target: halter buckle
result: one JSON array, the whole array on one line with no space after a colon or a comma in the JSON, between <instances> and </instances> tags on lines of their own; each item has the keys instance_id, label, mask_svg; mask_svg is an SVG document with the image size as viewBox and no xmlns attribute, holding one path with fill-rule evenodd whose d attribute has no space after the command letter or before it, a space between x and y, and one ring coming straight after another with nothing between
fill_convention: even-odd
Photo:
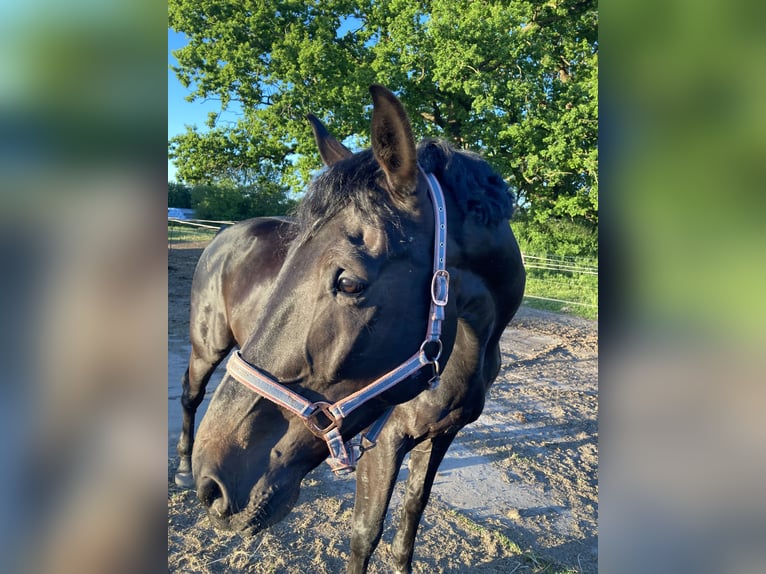
<instances>
[{"instance_id":1,"label":"halter buckle","mask_svg":"<svg viewBox=\"0 0 766 574\"><path fill-rule=\"evenodd\" d=\"M445 269L437 269L433 275L431 285L431 293L432 301L434 305L442 307L446 306L448 301L449 281L449 272Z\"/></svg>"}]
</instances>

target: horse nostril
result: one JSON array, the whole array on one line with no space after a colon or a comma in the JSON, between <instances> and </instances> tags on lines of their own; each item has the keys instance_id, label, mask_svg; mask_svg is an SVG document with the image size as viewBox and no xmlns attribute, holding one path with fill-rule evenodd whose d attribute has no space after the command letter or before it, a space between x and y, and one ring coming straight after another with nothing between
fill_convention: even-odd
<instances>
[{"instance_id":1,"label":"horse nostril","mask_svg":"<svg viewBox=\"0 0 766 574\"><path fill-rule=\"evenodd\" d=\"M216 517L223 518L230 515L231 513L225 488L220 482L210 476L205 476L200 479L197 489L197 494L199 499L208 509L208 511Z\"/></svg>"}]
</instances>

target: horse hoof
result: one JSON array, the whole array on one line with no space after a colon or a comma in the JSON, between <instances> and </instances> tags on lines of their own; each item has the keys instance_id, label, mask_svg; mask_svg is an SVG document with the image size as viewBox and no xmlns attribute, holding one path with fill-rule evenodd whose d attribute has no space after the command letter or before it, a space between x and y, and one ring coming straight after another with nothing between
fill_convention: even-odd
<instances>
[{"instance_id":1,"label":"horse hoof","mask_svg":"<svg viewBox=\"0 0 766 574\"><path fill-rule=\"evenodd\" d=\"M177 472L175 475L175 483L179 486L185 488L194 488L194 480L191 472Z\"/></svg>"}]
</instances>

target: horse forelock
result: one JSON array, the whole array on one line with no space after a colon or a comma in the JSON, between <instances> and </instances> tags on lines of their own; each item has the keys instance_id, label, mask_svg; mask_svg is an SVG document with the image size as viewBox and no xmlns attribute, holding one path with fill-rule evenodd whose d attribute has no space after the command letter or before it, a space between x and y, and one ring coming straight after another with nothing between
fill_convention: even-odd
<instances>
[{"instance_id":1,"label":"horse forelock","mask_svg":"<svg viewBox=\"0 0 766 574\"><path fill-rule=\"evenodd\" d=\"M343 211L351 208L364 224L384 228L388 233L401 229L400 211L395 207L389 194L379 185L380 169L370 150L365 150L335 164L320 174L310 183L306 195L298 206L295 215L299 228L298 243L304 243L317 231Z\"/></svg>"}]
</instances>

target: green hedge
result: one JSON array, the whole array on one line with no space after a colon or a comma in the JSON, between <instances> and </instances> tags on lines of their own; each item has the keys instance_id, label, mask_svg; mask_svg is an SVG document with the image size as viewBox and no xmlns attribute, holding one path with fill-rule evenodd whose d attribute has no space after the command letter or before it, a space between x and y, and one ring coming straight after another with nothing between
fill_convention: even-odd
<instances>
[{"instance_id":1,"label":"green hedge","mask_svg":"<svg viewBox=\"0 0 766 574\"><path fill-rule=\"evenodd\" d=\"M511 226L521 248L522 252L560 257L576 257L598 259L598 233L596 228L592 227L566 219L558 219L550 218L543 222L521 219L512 221Z\"/></svg>"},{"instance_id":2,"label":"green hedge","mask_svg":"<svg viewBox=\"0 0 766 574\"><path fill-rule=\"evenodd\" d=\"M286 190L275 184L268 183L258 186L245 187L225 183L188 186L169 181L168 188L168 207L193 208L197 219L204 219L237 221L253 217L263 216L286 215L295 207L296 200L289 198Z\"/></svg>"}]
</instances>

